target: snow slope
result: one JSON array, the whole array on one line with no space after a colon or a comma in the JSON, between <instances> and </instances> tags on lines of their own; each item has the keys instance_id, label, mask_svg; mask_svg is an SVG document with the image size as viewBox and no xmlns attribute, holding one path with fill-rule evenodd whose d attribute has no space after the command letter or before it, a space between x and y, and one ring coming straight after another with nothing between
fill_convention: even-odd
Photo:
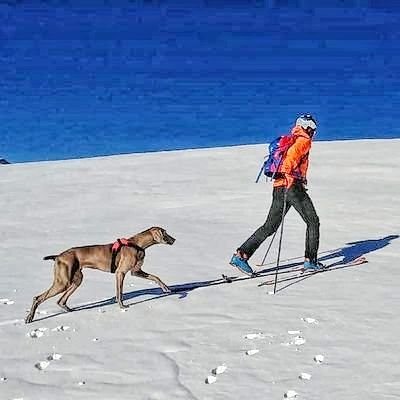
<instances>
[{"instance_id":1,"label":"snow slope","mask_svg":"<svg viewBox=\"0 0 400 400\"><path fill-rule=\"evenodd\" d=\"M254 183L264 152L263 145L141 154L63 161L7 165L0 168L1 192L0 349L0 399L133 399L137 400L192 399L280 399L296 392L299 399L377 400L399 398L400 389L399 344L400 328L398 283L400 276L397 260L400 248L398 210L399 183L397 169L400 140L361 140L315 143L311 155L309 190L321 220L321 256L329 263L365 254L370 263L357 267L344 268L303 279L294 279L279 284L277 294L271 296L269 286L257 287L266 278L244 279L228 284L219 280L222 273L238 275L228 264L231 254L264 220L271 198L271 184ZM23 321L34 296L48 288L52 280L52 264L41 257L78 245L105 243L134 234L154 225L165 227L177 240L173 246L155 246L148 249L143 270L159 275L176 292L166 297L154 283L129 276L125 281L125 302L131 307L123 313L114 302L114 276L90 270L84 272L84 282L68 303L77 311L66 314L58 308L54 298L40 305L33 324L25 325ZM299 216L292 210L286 218L282 252L283 265L302 260L305 227ZM276 250L276 242L265 266L258 268L273 272ZM266 242L252 258L253 266L263 258ZM204 383L208 375L217 379L213 384ZM311 375L311 379L298 379L302 373ZM320 364L313 359L318 355L325 357ZM222 373L213 375L211 371L218 367Z\"/></svg>"}]
</instances>

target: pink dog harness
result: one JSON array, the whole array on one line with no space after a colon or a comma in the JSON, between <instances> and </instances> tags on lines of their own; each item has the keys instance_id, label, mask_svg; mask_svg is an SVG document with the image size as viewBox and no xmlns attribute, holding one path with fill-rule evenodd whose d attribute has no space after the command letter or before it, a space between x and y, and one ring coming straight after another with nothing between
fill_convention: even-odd
<instances>
[{"instance_id":1,"label":"pink dog harness","mask_svg":"<svg viewBox=\"0 0 400 400\"><path fill-rule=\"evenodd\" d=\"M113 243L112 248L112 252L118 252L121 248L121 247L125 246L129 246L130 245L130 241L129 243L128 239L122 238L121 239L117 239L117 241Z\"/></svg>"},{"instance_id":2,"label":"pink dog harness","mask_svg":"<svg viewBox=\"0 0 400 400\"><path fill-rule=\"evenodd\" d=\"M125 238L119 238L112 244L111 253L111 264L110 269L113 274L115 272L117 267L115 262L116 260L117 255L121 249L121 248L125 246L128 247L132 247L139 251L145 252L145 250L141 247Z\"/></svg>"}]
</instances>

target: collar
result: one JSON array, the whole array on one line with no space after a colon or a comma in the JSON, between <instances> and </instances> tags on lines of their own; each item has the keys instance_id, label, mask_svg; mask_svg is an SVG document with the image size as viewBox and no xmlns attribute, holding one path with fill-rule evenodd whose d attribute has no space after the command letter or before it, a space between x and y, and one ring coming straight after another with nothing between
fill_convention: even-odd
<instances>
[{"instance_id":1,"label":"collar","mask_svg":"<svg viewBox=\"0 0 400 400\"><path fill-rule=\"evenodd\" d=\"M300 136L311 140L311 138L307 133L305 129L300 126L297 125L293 127L291 131L291 134L295 136Z\"/></svg>"}]
</instances>

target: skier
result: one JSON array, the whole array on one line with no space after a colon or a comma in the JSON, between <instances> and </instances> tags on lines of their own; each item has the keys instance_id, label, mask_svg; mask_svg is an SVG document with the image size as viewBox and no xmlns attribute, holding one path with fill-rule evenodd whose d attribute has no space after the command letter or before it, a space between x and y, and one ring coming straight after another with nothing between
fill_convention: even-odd
<instances>
[{"instance_id":1,"label":"skier","mask_svg":"<svg viewBox=\"0 0 400 400\"><path fill-rule=\"evenodd\" d=\"M299 117L291 131L296 139L287 152L282 162L280 169L281 174L274 182L273 187L272 202L267 219L237 250L230 260L231 265L248 275L253 275L254 272L248 261L253 254L268 237L276 232L284 216L292 205L307 225L305 245L305 251L304 268L315 270L323 268L323 264L317 261L317 255L319 244L319 218L305 187L307 182L306 177L309 162L308 157L314 135L317 127L316 121L311 114L306 114Z\"/></svg>"}]
</instances>

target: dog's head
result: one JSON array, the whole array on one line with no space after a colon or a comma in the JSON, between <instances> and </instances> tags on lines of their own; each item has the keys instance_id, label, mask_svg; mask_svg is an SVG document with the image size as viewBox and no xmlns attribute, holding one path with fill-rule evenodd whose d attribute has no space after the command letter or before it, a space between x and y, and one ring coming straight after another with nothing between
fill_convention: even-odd
<instances>
[{"instance_id":1,"label":"dog's head","mask_svg":"<svg viewBox=\"0 0 400 400\"><path fill-rule=\"evenodd\" d=\"M150 229L150 231L156 243L172 245L175 242L175 238L174 238L167 233L165 229L158 227L154 227Z\"/></svg>"}]
</instances>

